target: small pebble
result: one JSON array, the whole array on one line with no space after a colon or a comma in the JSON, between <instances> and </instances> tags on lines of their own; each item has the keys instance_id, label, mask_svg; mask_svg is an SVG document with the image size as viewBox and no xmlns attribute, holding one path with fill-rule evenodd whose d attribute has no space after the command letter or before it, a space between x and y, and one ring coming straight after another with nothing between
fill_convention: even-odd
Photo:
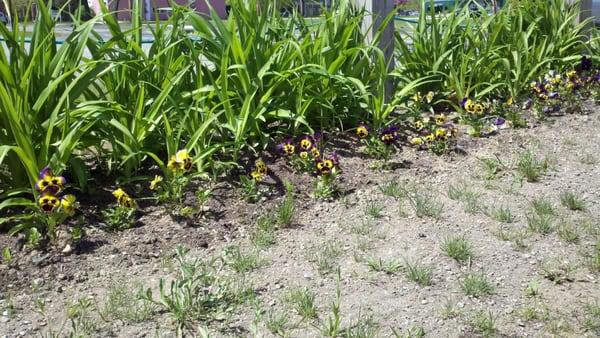
<instances>
[{"instance_id":1,"label":"small pebble","mask_svg":"<svg viewBox=\"0 0 600 338\"><path fill-rule=\"evenodd\" d=\"M70 244L67 244L62 251L62 253L67 254L73 253L72 252L73 250Z\"/></svg>"}]
</instances>

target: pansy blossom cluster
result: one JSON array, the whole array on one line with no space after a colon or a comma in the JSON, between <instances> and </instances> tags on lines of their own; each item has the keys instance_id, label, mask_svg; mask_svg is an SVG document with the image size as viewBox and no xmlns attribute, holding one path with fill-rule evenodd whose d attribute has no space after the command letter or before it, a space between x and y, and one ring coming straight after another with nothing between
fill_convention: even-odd
<instances>
[{"instance_id":1,"label":"pansy blossom cluster","mask_svg":"<svg viewBox=\"0 0 600 338\"><path fill-rule=\"evenodd\" d=\"M193 166L193 160L186 148L178 151L175 155L172 156L168 162L167 167L169 169L174 173L185 172L190 172Z\"/></svg>"},{"instance_id":2,"label":"pansy blossom cluster","mask_svg":"<svg viewBox=\"0 0 600 338\"><path fill-rule=\"evenodd\" d=\"M433 91L429 91L424 94L418 90L410 99L410 103L409 108L417 112L428 111L430 112L435 110L433 106L437 103L436 98L437 94Z\"/></svg>"},{"instance_id":3,"label":"pansy blossom cluster","mask_svg":"<svg viewBox=\"0 0 600 338\"><path fill-rule=\"evenodd\" d=\"M245 200L249 202L254 202L258 200L262 193L260 189L258 184L264 180L268 174L268 168L265 162L260 158L259 158L254 161L253 167L249 170L248 174L241 175L240 179L242 195Z\"/></svg>"},{"instance_id":4,"label":"pansy blossom cluster","mask_svg":"<svg viewBox=\"0 0 600 338\"><path fill-rule=\"evenodd\" d=\"M571 78L580 84L579 88L574 87L575 90L580 89L588 96L591 96L595 101L600 101L600 68L596 65L594 65L592 59L583 56L580 63L576 66L574 70L567 74L567 76L571 75Z\"/></svg>"},{"instance_id":5,"label":"pansy blossom cluster","mask_svg":"<svg viewBox=\"0 0 600 338\"><path fill-rule=\"evenodd\" d=\"M391 146L396 144L399 138L399 125L395 124L392 125L384 127L379 130L379 140L384 144L387 146Z\"/></svg>"},{"instance_id":6,"label":"pansy blossom cluster","mask_svg":"<svg viewBox=\"0 0 600 338\"><path fill-rule=\"evenodd\" d=\"M131 228L135 223L135 215L137 208L137 204L134 199L121 188L118 188L112 192L117 202L117 206L113 208L109 208L102 211L103 217L106 224L106 228L109 230L121 230Z\"/></svg>"},{"instance_id":7,"label":"pansy blossom cluster","mask_svg":"<svg viewBox=\"0 0 600 338\"><path fill-rule=\"evenodd\" d=\"M562 107L561 103L573 98L572 94L579 86L578 82L575 77L575 72L568 72L565 77L551 70L541 81L533 81L529 84L533 95L532 105L536 114L540 117L560 111Z\"/></svg>"},{"instance_id":8,"label":"pansy blossom cluster","mask_svg":"<svg viewBox=\"0 0 600 338\"><path fill-rule=\"evenodd\" d=\"M467 113L471 116L474 117L480 117L484 115L487 111L488 107L482 102L477 101L471 98L464 98L461 102L460 107Z\"/></svg>"},{"instance_id":9,"label":"pansy blossom cluster","mask_svg":"<svg viewBox=\"0 0 600 338\"><path fill-rule=\"evenodd\" d=\"M396 124L392 124L387 126L382 127L376 132L372 132L370 127L364 123L360 123L356 129L356 135L365 146L366 153L372 156L379 158L383 161L385 167L395 149L400 137L400 126Z\"/></svg>"},{"instance_id":10,"label":"pansy blossom cluster","mask_svg":"<svg viewBox=\"0 0 600 338\"><path fill-rule=\"evenodd\" d=\"M263 160L259 158L255 161L253 170L251 171L250 175L255 181L259 182L263 180L268 173L268 169L267 166Z\"/></svg>"},{"instance_id":11,"label":"pansy blossom cluster","mask_svg":"<svg viewBox=\"0 0 600 338\"><path fill-rule=\"evenodd\" d=\"M556 73L552 71L545 76L543 81L533 81L530 83L530 87L535 97L541 100L545 101L557 99L559 98L559 93L558 91L560 86L563 82L563 78L560 74L556 74ZM575 85L572 81L567 81L567 88L573 89Z\"/></svg>"},{"instance_id":12,"label":"pansy blossom cluster","mask_svg":"<svg viewBox=\"0 0 600 338\"><path fill-rule=\"evenodd\" d=\"M283 142L277 146L278 152L288 157L292 165L297 168L308 172L319 171L318 165L323 159L321 150L323 145L323 133L316 133L312 135L305 135L295 141L292 137L288 138Z\"/></svg>"},{"instance_id":13,"label":"pansy blossom cluster","mask_svg":"<svg viewBox=\"0 0 600 338\"><path fill-rule=\"evenodd\" d=\"M339 157L335 151L326 156L323 151L323 134L319 133L314 133L316 134L303 136L296 141L291 138L286 139L285 141L277 146L279 152L288 157L292 166L311 173L315 174L318 178L315 184L315 197L325 199L330 198L338 189L336 183L336 179L339 173ZM370 130L365 129L361 131L367 136Z\"/></svg>"},{"instance_id":14,"label":"pansy blossom cluster","mask_svg":"<svg viewBox=\"0 0 600 338\"><path fill-rule=\"evenodd\" d=\"M315 160L318 178L315 184L315 188L314 193L315 197L323 199L328 199L338 192L337 179L339 172L339 159L337 154L334 150L329 156L321 156Z\"/></svg>"},{"instance_id":15,"label":"pansy blossom cluster","mask_svg":"<svg viewBox=\"0 0 600 338\"><path fill-rule=\"evenodd\" d=\"M66 183L66 179L61 176L55 176L49 167L45 167L40 171L38 180L36 183L36 189L40 195L38 202L41 210L46 213L51 213L56 211L60 211L68 216L73 216L76 208L76 199L74 195L69 194L62 196L61 195Z\"/></svg>"},{"instance_id":16,"label":"pansy blossom cluster","mask_svg":"<svg viewBox=\"0 0 600 338\"><path fill-rule=\"evenodd\" d=\"M435 96L435 94L433 91L429 91L428 93L423 96L421 92L417 91L413 96L412 99L414 104L418 105L427 104L432 104L434 100Z\"/></svg>"},{"instance_id":17,"label":"pansy blossom cluster","mask_svg":"<svg viewBox=\"0 0 600 338\"><path fill-rule=\"evenodd\" d=\"M317 174L322 177L329 176L336 176L339 166L339 157L335 151L328 156L322 156L316 159L315 160L316 164Z\"/></svg>"},{"instance_id":18,"label":"pansy blossom cluster","mask_svg":"<svg viewBox=\"0 0 600 338\"><path fill-rule=\"evenodd\" d=\"M115 198L116 199L119 206L125 208L131 209L135 209L137 207L136 203L122 188L118 188L112 192L112 194Z\"/></svg>"},{"instance_id":19,"label":"pansy blossom cluster","mask_svg":"<svg viewBox=\"0 0 600 338\"><path fill-rule=\"evenodd\" d=\"M492 117L484 119L483 127L480 132L481 136L486 137L492 136L493 135L497 133L500 129L505 127L506 125L506 120L502 117L498 116L496 117Z\"/></svg>"},{"instance_id":20,"label":"pansy blossom cluster","mask_svg":"<svg viewBox=\"0 0 600 338\"><path fill-rule=\"evenodd\" d=\"M164 201L181 202L184 188L188 185L189 179L185 174L190 172L193 168L193 159L190 155L187 149L181 149L171 156L167 164L167 169L164 173L164 177L156 174L150 182L149 189L157 192L158 199Z\"/></svg>"},{"instance_id":21,"label":"pansy blossom cluster","mask_svg":"<svg viewBox=\"0 0 600 338\"><path fill-rule=\"evenodd\" d=\"M464 98L460 104L461 108L468 114L465 122L470 126L467 130L467 134L478 137L487 137L497 133L500 128L505 125L506 120L499 116L493 116L489 113L494 112L498 113L509 110L514 104L514 100L512 96L504 100L492 100L492 102L477 101L471 98Z\"/></svg>"},{"instance_id":22,"label":"pansy blossom cluster","mask_svg":"<svg viewBox=\"0 0 600 338\"><path fill-rule=\"evenodd\" d=\"M530 86L534 99L534 107L537 113L548 114L559 112L563 108L568 112L573 112L580 109L580 103L582 96L587 96L591 92L598 91L598 86L600 83L600 71L594 69L592 60L583 56L580 63L573 69L563 74L553 71L548 72L541 80L531 82Z\"/></svg>"},{"instance_id":23,"label":"pansy blossom cluster","mask_svg":"<svg viewBox=\"0 0 600 338\"><path fill-rule=\"evenodd\" d=\"M434 114L436 115L424 117L413 122L412 128L414 133L409 140L410 144L423 149L429 149L436 153L441 153L447 150L450 141L455 140L458 134L458 129L445 114Z\"/></svg>"}]
</instances>

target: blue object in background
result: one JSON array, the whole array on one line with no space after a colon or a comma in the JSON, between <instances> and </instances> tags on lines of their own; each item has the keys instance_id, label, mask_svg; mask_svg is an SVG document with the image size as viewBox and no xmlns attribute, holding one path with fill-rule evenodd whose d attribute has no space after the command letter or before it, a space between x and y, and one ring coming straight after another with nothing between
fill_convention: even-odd
<instances>
[{"instance_id":1,"label":"blue object in background","mask_svg":"<svg viewBox=\"0 0 600 338\"><path fill-rule=\"evenodd\" d=\"M600 23L600 0L592 0L592 16L596 18L592 19L597 23Z\"/></svg>"},{"instance_id":2,"label":"blue object in background","mask_svg":"<svg viewBox=\"0 0 600 338\"><path fill-rule=\"evenodd\" d=\"M8 24L8 18L1 10L0 13L0 23L2 23L6 25Z\"/></svg>"}]
</instances>

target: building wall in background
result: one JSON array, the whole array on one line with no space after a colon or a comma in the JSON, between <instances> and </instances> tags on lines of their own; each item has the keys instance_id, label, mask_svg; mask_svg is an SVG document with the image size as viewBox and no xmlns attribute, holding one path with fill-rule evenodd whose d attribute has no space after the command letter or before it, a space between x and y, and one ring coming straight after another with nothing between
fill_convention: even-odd
<instances>
[{"instance_id":1,"label":"building wall in background","mask_svg":"<svg viewBox=\"0 0 600 338\"><path fill-rule=\"evenodd\" d=\"M197 0L195 3L191 1L191 7L196 9L197 12L207 14L209 13L209 3L222 18L226 18L225 0ZM155 20L156 16L155 13L158 8L166 8L170 7L169 0L137 0L142 2L142 14L146 20ZM118 11L118 19L126 21L131 20L131 5L133 0L108 0L108 8L112 11ZM100 6L99 2L104 0L89 0L90 8L96 13L100 13ZM190 4L190 1L186 0L171 0L180 5L185 5ZM163 11L163 14L160 15L160 19L165 19L169 16L167 11Z\"/></svg>"}]
</instances>

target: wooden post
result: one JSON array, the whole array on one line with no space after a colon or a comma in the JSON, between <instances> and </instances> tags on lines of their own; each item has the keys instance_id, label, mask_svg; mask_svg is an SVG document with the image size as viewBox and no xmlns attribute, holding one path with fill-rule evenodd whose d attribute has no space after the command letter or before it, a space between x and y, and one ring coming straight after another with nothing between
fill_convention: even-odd
<instances>
[{"instance_id":1,"label":"wooden post","mask_svg":"<svg viewBox=\"0 0 600 338\"><path fill-rule=\"evenodd\" d=\"M388 15L396 10L394 0L355 0L355 2L359 8L364 7L368 14L363 21L363 29L370 42L373 38L374 32L380 29L385 19ZM394 55L394 20L391 20L383 30L379 43L379 48L384 52L385 60L388 65L388 71L394 70L395 64L393 59ZM393 94L394 88L394 84L390 79L386 85L386 95L389 99Z\"/></svg>"},{"instance_id":2,"label":"wooden post","mask_svg":"<svg viewBox=\"0 0 600 338\"><path fill-rule=\"evenodd\" d=\"M385 60L388 66L388 73L394 70L395 66L394 55L394 36L395 26L393 18L383 29L382 35L378 45L382 50L384 52ZM380 29L384 23L385 18L391 13L396 11L395 2L394 0L371 0L373 3L373 11L375 18L374 30ZM390 99L394 94L394 82L390 76L386 83L386 99Z\"/></svg>"}]
</instances>

